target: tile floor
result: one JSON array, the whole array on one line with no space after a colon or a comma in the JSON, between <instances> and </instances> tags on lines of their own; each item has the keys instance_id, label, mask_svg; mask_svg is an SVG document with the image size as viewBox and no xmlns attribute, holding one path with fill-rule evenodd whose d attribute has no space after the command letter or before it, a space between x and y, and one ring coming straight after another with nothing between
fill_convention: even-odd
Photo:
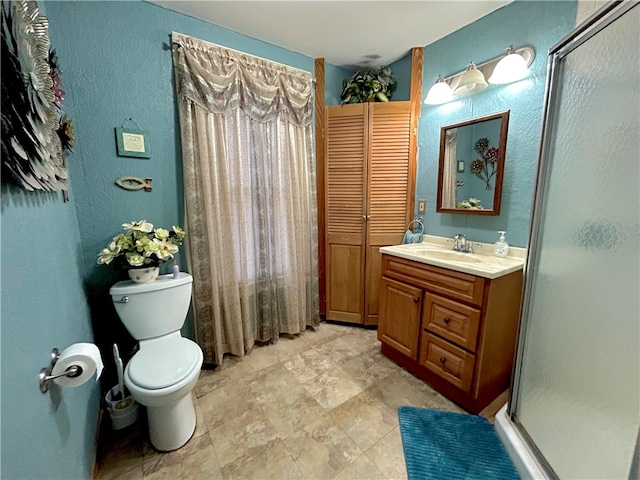
<instances>
[{"instance_id":1,"label":"tile floor","mask_svg":"<svg viewBox=\"0 0 640 480\"><path fill-rule=\"evenodd\" d=\"M111 432L108 417L104 420L99 442L96 479L405 479L406 475L396 409L402 405L422 406L461 412L460 408L382 355L375 330L322 323L317 332L310 330L299 336L282 337L277 344L257 347L245 358L228 357L217 371L203 370L194 391L197 425L194 435L185 446L175 452L161 453L150 447L144 421L120 431Z\"/></svg>"}]
</instances>

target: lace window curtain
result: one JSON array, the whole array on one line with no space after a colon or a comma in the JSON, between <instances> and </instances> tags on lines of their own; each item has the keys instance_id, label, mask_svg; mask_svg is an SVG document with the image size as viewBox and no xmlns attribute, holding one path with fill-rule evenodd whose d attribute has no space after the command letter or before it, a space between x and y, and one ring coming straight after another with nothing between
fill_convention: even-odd
<instances>
[{"instance_id":1,"label":"lace window curtain","mask_svg":"<svg viewBox=\"0 0 640 480\"><path fill-rule=\"evenodd\" d=\"M224 354L244 355L257 342L276 341L281 333L296 334L319 324L315 166L313 139L313 103L311 74L174 33L173 53L182 142L188 250L194 283L194 305L197 339L205 354L205 362L221 365Z\"/></svg>"},{"instance_id":2,"label":"lace window curtain","mask_svg":"<svg viewBox=\"0 0 640 480\"><path fill-rule=\"evenodd\" d=\"M456 208L456 176L457 166L456 151L457 129L450 129L446 131L445 144L445 155L443 167L442 190L442 207L445 208L452 209Z\"/></svg>"}]
</instances>

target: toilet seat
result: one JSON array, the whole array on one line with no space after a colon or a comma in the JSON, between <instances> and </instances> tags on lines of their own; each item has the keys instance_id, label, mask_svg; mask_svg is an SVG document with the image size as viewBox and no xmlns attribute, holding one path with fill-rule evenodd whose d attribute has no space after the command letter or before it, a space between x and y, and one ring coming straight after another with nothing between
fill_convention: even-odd
<instances>
[{"instance_id":1,"label":"toilet seat","mask_svg":"<svg viewBox=\"0 0 640 480\"><path fill-rule=\"evenodd\" d=\"M150 390L160 390L176 384L180 382L196 369L200 369L201 357L201 351L197 344L186 338L172 335L166 338L156 339L146 344L133 357L127 366L129 379L138 386Z\"/></svg>"}]
</instances>

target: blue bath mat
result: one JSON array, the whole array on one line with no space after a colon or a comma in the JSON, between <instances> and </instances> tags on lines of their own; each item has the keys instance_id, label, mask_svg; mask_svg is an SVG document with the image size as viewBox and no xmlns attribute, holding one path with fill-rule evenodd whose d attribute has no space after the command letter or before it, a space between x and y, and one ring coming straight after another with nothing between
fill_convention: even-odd
<instances>
[{"instance_id":1,"label":"blue bath mat","mask_svg":"<svg viewBox=\"0 0 640 480\"><path fill-rule=\"evenodd\" d=\"M483 417L415 407L399 407L398 412L400 429L407 471L409 480L516 480L520 478L492 425Z\"/></svg>"}]
</instances>

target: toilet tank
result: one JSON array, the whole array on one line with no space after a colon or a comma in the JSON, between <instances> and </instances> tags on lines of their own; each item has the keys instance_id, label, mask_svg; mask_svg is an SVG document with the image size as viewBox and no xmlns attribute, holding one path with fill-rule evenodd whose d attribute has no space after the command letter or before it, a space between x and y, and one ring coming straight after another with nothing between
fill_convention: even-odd
<instances>
[{"instance_id":1,"label":"toilet tank","mask_svg":"<svg viewBox=\"0 0 640 480\"><path fill-rule=\"evenodd\" d=\"M119 317L130 334L137 340L147 339L161 336L179 330L184 323L191 299L192 277L188 274L181 271L178 278L173 278L172 274L158 276L156 280L148 283L138 284L129 280L118 282L111 287L110 294Z\"/></svg>"}]
</instances>

